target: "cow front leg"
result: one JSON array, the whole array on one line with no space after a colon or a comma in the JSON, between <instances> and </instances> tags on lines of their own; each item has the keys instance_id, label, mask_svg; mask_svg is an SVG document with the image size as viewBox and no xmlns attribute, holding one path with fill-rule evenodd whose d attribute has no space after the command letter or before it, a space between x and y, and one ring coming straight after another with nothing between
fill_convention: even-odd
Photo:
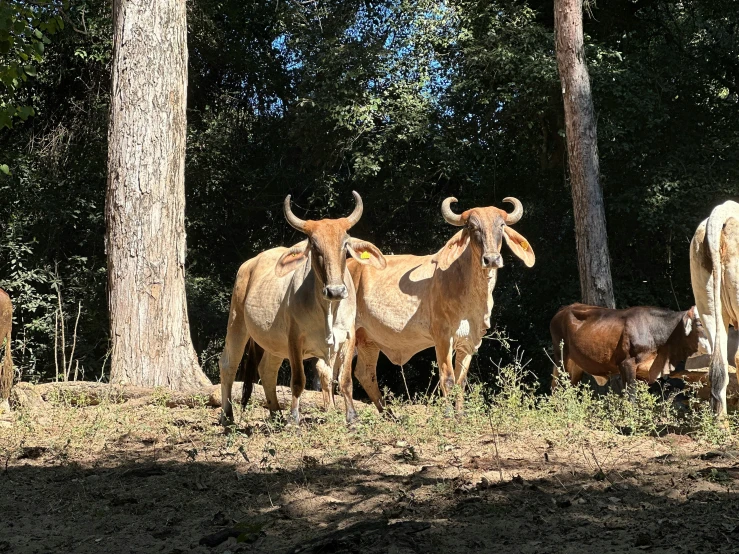
<instances>
[{"instance_id":1,"label":"cow front leg","mask_svg":"<svg viewBox=\"0 0 739 554\"><path fill-rule=\"evenodd\" d=\"M355 369L355 374L365 391L380 413L384 412L384 402L381 396L377 380L376 368L380 352L380 348L374 343L363 338L364 329L359 329L357 332L356 346L357 350L357 363Z\"/></svg>"},{"instance_id":2,"label":"cow front leg","mask_svg":"<svg viewBox=\"0 0 739 554\"><path fill-rule=\"evenodd\" d=\"M298 426L300 417L299 410L300 396L305 388L306 378L302 361L302 342L295 340L291 342L290 357L289 359L291 367L291 389L292 393L291 410L291 417L294 423Z\"/></svg>"},{"instance_id":3,"label":"cow front leg","mask_svg":"<svg viewBox=\"0 0 739 554\"><path fill-rule=\"evenodd\" d=\"M635 358L628 358L619 365L619 370L627 396L631 401L635 401L635 392L634 388L636 380L636 376L637 364Z\"/></svg>"},{"instance_id":4,"label":"cow front leg","mask_svg":"<svg viewBox=\"0 0 739 554\"><path fill-rule=\"evenodd\" d=\"M351 364L355 341L353 333L342 346L340 352L336 354L335 364L338 365L339 374L338 376L339 388L344 399L346 420L348 424L352 424L357 418L357 414L353 402L353 393L352 370Z\"/></svg>"},{"instance_id":5,"label":"cow front leg","mask_svg":"<svg viewBox=\"0 0 739 554\"><path fill-rule=\"evenodd\" d=\"M460 391L456 399L456 410L459 415L464 411L464 393L466 386L468 369L472 359L472 353L462 350L457 350L455 358L455 382L460 387Z\"/></svg>"},{"instance_id":6,"label":"cow front leg","mask_svg":"<svg viewBox=\"0 0 739 554\"><path fill-rule=\"evenodd\" d=\"M452 338L447 341L437 342L435 347L439 369L440 388L445 399L449 398L455 384L454 373L454 369L452 363Z\"/></svg>"},{"instance_id":7,"label":"cow front leg","mask_svg":"<svg viewBox=\"0 0 739 554\"><path fill-rule=\"evenodd\" d=\"M233 315L228 327L224 349L219 359L219 366L221 385L221 411L220 422L228 430L233 424L232 389L238 367L243 355L249 336L244 323L242 315Z\"/></svg>"},{"instance_id":8,"label":"cow front leg","mask_svg":"<svg viewBox=\"0 0 739 554\"><path fill-rule=\"evenodd\" d=\"M300 425L300 396L305 389L305 371L303 368L303 361L299 355L295 353L290 353L290 388L293 396L290 405L290 416L295 425Z\"/></svg>"}]
</instances>

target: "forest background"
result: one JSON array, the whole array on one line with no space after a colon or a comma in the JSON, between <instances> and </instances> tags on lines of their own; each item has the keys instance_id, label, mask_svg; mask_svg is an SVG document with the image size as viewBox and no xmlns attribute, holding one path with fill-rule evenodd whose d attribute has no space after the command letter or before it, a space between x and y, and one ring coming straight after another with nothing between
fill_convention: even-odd
<instances>
[{"instance_id":1,"label":"forest background","mask_svg":"<svg viewBox=\"0 0 739 554\"><path fill-rule=\"evenodd\" d=\"M493 381L495 363L511 361L519 346L540 378L551 370L543 349L549 346L548 322L558 307L580 299L571 198L568 181L561 88L555 58L551 1L320 0L187 0L189 63L187 162L187 294L192 338L205 372L216 381L232 286L239 264L263 250L300 241L282 216L282 200L290 192L299 217L340 217L352 209L351 189L363 195L366 213L351 234L375 243L386 253L433 253L455 232L439 215L443 197L459 197L458 211L515 196L523 202L526 214L516 227L531 243L538 261L530 271L507 252L494 294L493 330L470 367L473 380ZM586 50L597 116L600 160L617 307L649 304L683 310L692 305L687 247L697 224L721 201L739 194L739 10L735 1L610 0L586 5ZM53 379L61 360L62 327L66 336L66 357L76 328L74 359L86 379L106 378L109 351L104 217L111 58L111 5L106 1L34 2L23 20L40 32L26 35L27 59L13 65L20 41L6 48L15 24L0 11L0 284L15 301L14 362L24 381ZM411 391L427 390L433 351L427 351L404 367ZM379 382L398 392L405 391L399 373L381 358Z\"/></svg>"}]
</instances>

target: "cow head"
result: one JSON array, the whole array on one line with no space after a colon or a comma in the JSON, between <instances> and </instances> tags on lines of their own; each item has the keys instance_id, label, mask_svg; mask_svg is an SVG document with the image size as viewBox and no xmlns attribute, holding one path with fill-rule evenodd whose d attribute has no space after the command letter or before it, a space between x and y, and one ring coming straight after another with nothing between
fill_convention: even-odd
<instances>
[{"instance_id":1,"label":"cow head","mask_svg":"<svg viewBox=\"0 0 739 554\"><path fill-rule=\"evenodd\" d=\"M712 350L706 333L701 321L699 313L695 305L687 311L683 317L683 327L691 350L700 354L711 354Z\"/></svg>"},{"instance_id":2,"label":"cow head","mask_svg":"<svg viewBox=\"0 0 739 554\"><path fill-rule=\"evenodd\" d=\"M441 211L445 220L452 225L465 228L451 239L444 250L445 265L449 264L461 255L468 245L472 248L474 254L479 257L482 269L496 269L503 266L503 260L500 251L503 239L516 256L523 260L527 267L532 267L535 262L535 256L529 242L509 226L519 221L523 214L523 208L520 201L512 197L507 197L502 201L514 204L514 210L510 213L495 207L472 208L460 214L453 213L450 206L458 200L450 196L443 201Z\"/></svg>"},{"instance_id":3,"label":"cow head","mask_svg":"<svg viewBox=\"0 0 739 554\"><path fill-rule=\"evenodd\" d=\"M295 245L282 255L276 264L275 273L279 278L301 266L310 255L312 269L322 285L322 294L327 301L337 301L348 297L348 292L344 279L347 253L362 264L370 264L380 269L386 266L385 258L375 245L349 236L348 232L359 220L363 211L363 204L360 195L353 191L356 205L351 215L343 219L303 220L292 214L289 194L284 201L284 213L289 224L297 230L307 235L307 239Z\"/></svg>"}]
</instances>

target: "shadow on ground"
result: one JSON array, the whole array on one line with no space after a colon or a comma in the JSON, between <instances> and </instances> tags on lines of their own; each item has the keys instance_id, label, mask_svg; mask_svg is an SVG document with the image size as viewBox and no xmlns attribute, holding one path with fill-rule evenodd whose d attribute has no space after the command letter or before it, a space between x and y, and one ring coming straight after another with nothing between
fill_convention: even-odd
<instances>
[{"instance_id":1,"label":"shadow on ground","mask_svg":"<svg viewBox=\"0 0 739 554\"><path fill-rule=\"evenodd\" d=\"M355 459L345 459L327 466L307 456L295 471L256 469L254 464L235 464L233 459L198 461L160 461L145 456L135 460L100 457L94 467L83 467L29 449L0 475L3 502L0 523L0 552L161 552L172 554L187 552L306 552L409 553L498 551L531 553L576 552L737 552L739 548L739 497L732 487L739 471L730 467L711 471L715 460L693 459L688 470L667 456L647 461L655 471L625 471L616 479L570 472L554 465L539 479L527 481L520 478L501 482L489 477L478 483L439 477L433 467L414 461L406 475L390 475L375 467L368 469Z\"/></svg>"}]
</instances>

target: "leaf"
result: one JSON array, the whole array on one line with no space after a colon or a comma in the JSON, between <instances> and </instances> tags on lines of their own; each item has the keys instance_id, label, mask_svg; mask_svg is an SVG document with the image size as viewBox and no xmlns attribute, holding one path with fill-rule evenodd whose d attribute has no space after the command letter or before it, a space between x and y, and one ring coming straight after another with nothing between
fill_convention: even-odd
<instances>
[{"instance_id":1,"label":"leaf","mask_svg":"<svg viewBox=\"0 0 739 554\"><path fill-rule=\"evenodd\" d=\"M6 164L0 164L0 172L1 172L7 175L10 175L10 170L8 165Z\"/></svg>"}]
</instances>

